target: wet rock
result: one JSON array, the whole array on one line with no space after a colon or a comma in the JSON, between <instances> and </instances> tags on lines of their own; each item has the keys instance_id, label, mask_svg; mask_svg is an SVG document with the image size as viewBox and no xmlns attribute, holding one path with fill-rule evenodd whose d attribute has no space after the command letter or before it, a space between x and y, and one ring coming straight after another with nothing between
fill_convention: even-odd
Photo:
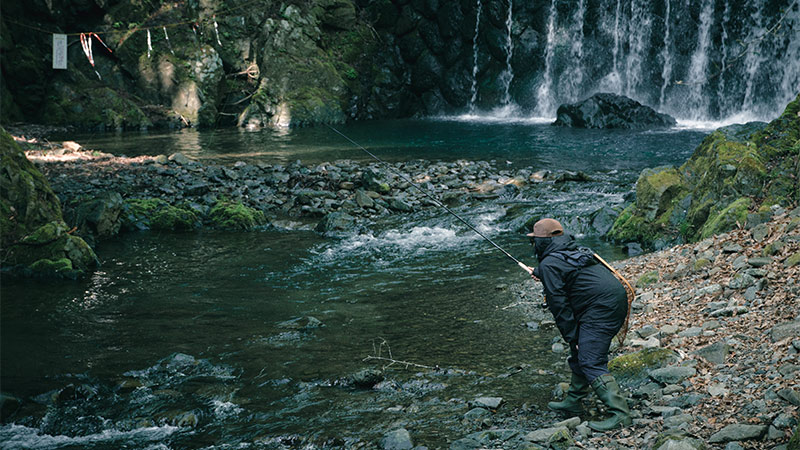
<instances>
[{"instance_id":1,"label":"wet rock","mask_svg":"<svg viewBox=\"0 0 800 450\"><path fill-rule=\"evenodd\" d=\"M479 397L470 402L470 407L485 408L491 410L496 410L500 405L503 401L503 397Z\"/></svg>"},{"instance_id":2,"label":"wet rock","mask_svg":"<svg viewBox=\"0 0 800 450\"><path fill-rule=\"evenodd\" d=\"M328 214L319 222L315 228L316 231L321 233L338 232L353 232L356 228L356 219L348 214L343 212L334 212Z\"/></svg>"},{"instance_id":3,"label":"wet rock","mask_svg":"<svg viewBox=\"0 0 800 450\"><path fill-rule=\"evenodd\" d=\"M733 441L741 441L755 439L759 439L767 432L767 425L734 424L731 424L714 434L709 439L709 443L721 443Z\"/></svg>"},{"instance_id":4,"label":"wet rock","mask_svg":"<svg viewBox=\"0 0 800 450\"><path fill-rule=\"evenodd\" d=\"M84 233L95 235L100 238L107 238L116 235L119 231L122 225L122 220L121 215L123 208L123 201L121 195L116 192L107 192L93 199L79 204L73 207L66 215L67 219L72 225L76 226Z\"/></svg>"},{"instance_id":5,"label":"wet rock","mask_svg":"<svg viewBox=\"0 0 800 450\"><path fill-rule=\"evenodd\" d=\"M384 377L383 373L379 370L375 369L364 369L349 376L348 381L353 385L360 388L368 389L383 381Z\"/></svg>"},{"instance_id":6,"label":"wet rock","mask_svg":"<svg viewBox=\"0 0 800 450\"><path fill-rule=\"evenodd\" d=\"M587 182L594 181L591 177L582 171L576 172L565 172L559 175L553 182L557 184L567 182Z\"/></svg>"},{"instance_id":7,"label":"wet rock","mask_svg":"<svg viewBox=\"0 0 800 450\"><path fill-rule=\"evenodd\" d=\"M294 330L301 331L308 331L319 328L325 326L322 322L316 318L312 316L308 316L304 317L300 317L281 322L277 324L277 327L284 329Z\"/></svg>"},{"instance_id":8,"label":"wet rock","mask_svg":"<svg viewBox=\"0 0 800 450\"><path fill-rule=\"evenodd\" d=\"M606 93L599 93L583 101L573 104L566 104L560 105L557 111L557 118L553 125L580 128L618 128L637 129L659 127L668 127L676 124L675 119L665 114L661 114L652 109L624 96Z\"/></svg>"},{"instance_id":9,"label":"wet rock","mask_svg":"<svg viewBox=\"0 0 800 450\"><path fill-rule=\"evenodd\" d=\"M404 428L399 428L401 429L394 430L384 434L380 441L380 445L383 450L405 450L412 449L414 446L409 432Z\"/></svg>"},{"instance_id":10,"label":"wet rock","mask_svg":"<svg viewBox=\"0 0 800 450\"><path fill-rule=\"evenodd\" d=\"M18 398L8 393L0 392L0 416L2 419L3 423L7 422L9 418L13 416L19 409L22 403L21 399Z\"/></svg>"}]
</instances>

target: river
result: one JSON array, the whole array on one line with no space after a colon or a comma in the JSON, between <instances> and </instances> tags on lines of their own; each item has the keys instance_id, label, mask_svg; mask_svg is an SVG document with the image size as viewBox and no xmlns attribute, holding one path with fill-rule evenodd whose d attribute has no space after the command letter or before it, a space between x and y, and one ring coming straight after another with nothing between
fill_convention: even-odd
<instances>
[{"instance_id":1,"label":"river","mask_svg":"<svg viewBox=\"0 0 800 450\"><path fill-rule=\"evenodd\" d=\"M545 409L555 383L567 377L562 355L550 351L558 331L551 327L525 326L537 315L535 303L518 304L521 287L531 283L512 261L443 211L428 210L385 218L364 233L335 239L316 234L310 222L256 232L131 233L99 244L100 269L82 282L54 282L2 279L0 374L3 394L17 399L4 402L0 447L9 449L216 448L326 448L374 445L385 432L401 427L410 430L415 443L437 449L475 430L477 426L463 418L472 400L485 395L505 399L494 419L496 426L517 422L532 429L556 418ZM455 210L523 262L535 263L530 246L518 229L532 215L585 216L602 207L622 205L642 168L684 162L706 134L703 130L623 131L569 130L538 123L434 119L355 123L338 129L385 160L495 160L495 164L551 171L582 170L595 180L589 183L543 184L511 201L488 201ZM128 156L180 152L202 161L226 164L243 161L315 163L340 159L366 160L370 158L326 126L280 132L235 130L69 135L85 147ZM362 389L347 381L356 372L389 364L376 356L409 362L392 364L383 371L384 380L373 389ZM611 260L624 257L622 250L578 229L580 240Z\"/></svg>"}]
</instances>

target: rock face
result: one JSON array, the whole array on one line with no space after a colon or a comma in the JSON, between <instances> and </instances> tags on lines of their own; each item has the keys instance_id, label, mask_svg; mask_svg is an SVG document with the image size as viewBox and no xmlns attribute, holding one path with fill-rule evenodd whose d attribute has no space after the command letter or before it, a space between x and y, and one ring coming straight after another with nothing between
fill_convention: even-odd
<instances>
[{"instance_id":1,"label":"rock face","mask_svg":"<svg viewBox=\"0 0 800 450\"><path fill-rule=\"evenodd\" d=\"M688 161L680 167L664 167L642 171L636 186L636 202L627 207L618 217L607 236L620 242L638 241L648 247L662 248L671 244L695 241L745 225L753 227L770 218L771 208L796 204L800 198L796 185L797 170L795 166L796 148L800 133L800 95L786 107L782 116L763 127L757 124L714 131L702 142ZM742 129L750 133L748 137L742 137Z\"/></svg>"},{"instance_id":2,"label":"rock face","mask_svg":"<svg viewBox=\"0 0 800 450\"><path fill-rule=\"evenodd\" d=\"M2 246L4 250L2 260L3 270L16 270L27 275L75 278L97 265L97 258L92 250L83 239L68 233L69 229L63 220L60 204L45 178L28 160L20 148L5 131L0 130L0 160L2 168L0 172L0 211L2 215Z\"/></svg>"},{"instance_id":3,"label":"rock face","mask_svg":"<svg viewBox=\"0 0 800 450\"><path fill-rule=\"evenodd\" d=\"M652 109L624 96L606 93L599 93L583 101L573 104L565 104L558 107L557 118L553 125L580 128L610 128L639 129L674 126L676 123L675 119L668 115L659 113Z\"/></svg>"}]
</instances>

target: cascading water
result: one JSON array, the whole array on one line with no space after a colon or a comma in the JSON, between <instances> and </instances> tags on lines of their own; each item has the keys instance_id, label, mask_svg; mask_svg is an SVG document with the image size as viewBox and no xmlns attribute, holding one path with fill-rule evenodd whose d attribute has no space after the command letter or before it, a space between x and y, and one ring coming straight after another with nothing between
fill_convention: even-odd
<instances>
[{"instance_id":1,"label":"cascading water","mask_svg":"<svg viewBox=\"0 0 800 450\"><path fill-rule=\"evenodd\" d=\"M700 16L700 24L698 34L697 44L694 52L691 58L691 63L686 83L689 90L687 101L687 106L690 112L690 119L699 120L708 116L708 98L704 91L708 81L708 72L709 48L711 43L710 34L714 4L713 0L703 0L703 7Z\"/></svg>"},{"instance_id":2,"label":"cascading water","mask_svg":"<svg viewBox=\"0 0 800 450\"><path fill-rule=\"evenodd\" d=\"M661 75L662 79L662 85L660 90L659 105L662 109L665 101L665 93L668 86L671 82L672 70L672 59L670 33L670 19L671 7L670 0L665 0L665 14L664 25L665 31L662 51L659 54L663 67Z\"/></svg>"},{"instance_id":3,"label":"cascading water","mask_svg":"<svg viewBox=\"0 0 800 450\"><path fill-rule=\"evenodd\" d=\"M747 47L744 62L746 68L747 78L744 97L741 110L752 110L754 107L754 85L758 70L763 61L760 51L763 36L765 32L762 25L762 3L756 0L753 2L754 12L752 16L753 26L751 29L751 35L746 44Z\"/></svg>"},{"instance_id":4,"label":"cascading water","mask_svg":"<svg viewBox=\"0 0 800 450\"><path fill-rule=\"evenodd\" d=\"M727 72L728 46L728 32L727 28L730 20L730 4L728 0L725 0L722 20L721 24L721 44L720 73L718 78L716 95L718 102L718 109L722 110L726 110L725 94L726 90L725 77L725 73Z\"/></svg>"},{"instance_id":5,"label":"cascading water","mask_svg":"<svg viewBox=\"0 0 800 450\"><path fill-rule=\"evenodd\" d=\"M584 82L584 57L583 46L585 37L583 27L585 21L586 7L586 0L579 0L577 9L574 14L571 28L569 35L572 42L570 49L570 66L567 76L561 77L558 87L558 92L569 102L574 102L578 100L580 95L582 86Z\"/></svg>"},{"instance_id":6,"label":"cascading water","mask_svg":"<svg viewBox=\"0 0 800 450\"><path fill-rule=\"evenodd\" d=\"M651 20L652 14L647 7L651 4L648 0L632 0L630 8L631 10L628 31L628 53L626 57L625 68L625 95L629 97L634 97L640 89L640 85L642 81L642 70L643 60L647 51L650 38ZM630 30L635 26L637 33Z\"/></svg>"},{"instance_id":7,"label":"cascading water","mask_svg":"<svg viewBox=\"0 0 800 450\"><path fill-rule=\"evenodd\" d=\"M501 80L503 87L502 106L507 107L511 105L512 101L510 94L510 85L514 77L514 73L511 63L513 52L512 28L513 18L513 0L508 0L508 7L506 21L506 69L501 76Z\"/></svg>"},{"instance_id":8,"label":"cascading water","mask_svg":"<svg viewBox=\"0 0 800 450\"><path fill-rule=\"evenodd\" d=\"M534 114L541 117L552 114L554 107L552 103L552 73L553 69L552 66L555 41L555 31L556 9L555 0L551 1L548 23L547 42L545 53L545 68L542 82L537 91L537 104Z\"/></svg>"},{"instance_id":9,"label":"cascading water","mask_svg":"<svg viewBox=\"0 0 800 450\"><path fill-rule=\"evenodd\" d=\"M476 0L476 12L475 29L473 37L473 58L472 81L471 89L470 112L474 112L478 93L477 88L478 64L478 40L480 28L480 21L482 10L482 5L481 0Z\"/></svg>"}]
</instances>

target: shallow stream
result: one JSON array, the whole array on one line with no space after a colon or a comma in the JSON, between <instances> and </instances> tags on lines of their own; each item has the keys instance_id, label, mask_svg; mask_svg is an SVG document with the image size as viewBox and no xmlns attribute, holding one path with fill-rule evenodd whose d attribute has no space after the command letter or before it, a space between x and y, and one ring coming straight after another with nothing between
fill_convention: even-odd
<instances>
[{"instance_id":1,"label":"shallow stream","mask_svg":"<svg viewBox=\"0 0 800 450\"><path fill-rule=\"evenodd\" d=\"M471 400L485 395L505 398L494 423L533 429L555 418L544 410L555 383L567 378L562 355L551 352L555 329L528 327L537 306L518 303L525 274L490 245L440 210L390 216L363 234L334 239L319 236L308 222L259 232L134 233L101 244L97 250L103 266L89 278L80 282L2 281L0 377L2 392L19 400L5 403L0 439L1 448L247 448L346 447L376 443L383 433L402 426L410 430L415 443L435 449L478 429L464 418ZM340 127L341 131L386 160L494 160L501 165L553 171L582 170L596 181L560 187L545 184L535 198L518 197L511 201L487 201L456 211L522 261L535 263L528 242L517 230L531 215L586 215L604 206L619 205L631 191L641 168L684 162L706 133L698 130L669 130L657 132L564 130L542 124L431 120L361 123ZM339 159L367 160L366 156L327 127L282 133L229 130L68 136L88 148L129 156L181 152L198 159L227 164L243 161L314 163ZM349 378L363 369L384 367L390 362L369 356L410 362L392 364L383 371L385 379L371 390L354 386ZM580 236L583 242L611 260L624 257L622 251L592 236Z\"/></svg>"}]
</instances>

